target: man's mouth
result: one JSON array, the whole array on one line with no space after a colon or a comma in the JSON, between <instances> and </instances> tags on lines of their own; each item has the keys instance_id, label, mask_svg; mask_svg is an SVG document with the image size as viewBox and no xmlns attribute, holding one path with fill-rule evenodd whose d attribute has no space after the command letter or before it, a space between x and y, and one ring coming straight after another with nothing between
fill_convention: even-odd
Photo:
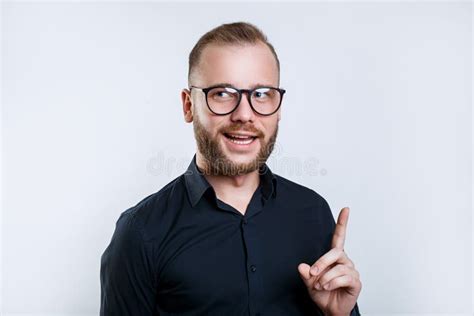
<instances>
[{"instance_id":1,"label":"man's mouth","mask_svg":"<svg viewBox=\"0 0 474 316\"><path fill-rule=\"evenodd\" d=\"M224 133L224 135L227 139L236 144L242 145L246 145L251 143L258 137L255 135L249 134L229 133Z\"/></svg>"}]
</instances>

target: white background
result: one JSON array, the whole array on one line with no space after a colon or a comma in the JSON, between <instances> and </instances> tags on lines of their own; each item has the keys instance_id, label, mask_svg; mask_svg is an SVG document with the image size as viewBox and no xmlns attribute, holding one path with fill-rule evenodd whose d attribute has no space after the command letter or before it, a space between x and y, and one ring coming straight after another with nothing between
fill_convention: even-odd
<instances>
[{"instance_id":1,"label":"white background","mask_svg":"<svg viewBox=\"0 0 474 316\"><path fill-rule=\"evenodd\" d=\"M467 2L402 2L376 3L267 3L257 4L141 3L36 3L6 2L2 3L2 122L1 311L6 313L98 315L100 292L99 274L100 258L112 235L119 214L184 172L195 150L192 126L183 121L179 93L186 86L188 52L203 33L222 23L244 20L256 24L268 35L281 60L281 86L288 90L283 104L278 145L269 163L274 172L314 189L327 199L336 218L343 205L352 207L345 249L361 274L363 288L358 301L362 314L469 314L473 313L472 159L472 5Z\"/></svg>"}]
</instances>

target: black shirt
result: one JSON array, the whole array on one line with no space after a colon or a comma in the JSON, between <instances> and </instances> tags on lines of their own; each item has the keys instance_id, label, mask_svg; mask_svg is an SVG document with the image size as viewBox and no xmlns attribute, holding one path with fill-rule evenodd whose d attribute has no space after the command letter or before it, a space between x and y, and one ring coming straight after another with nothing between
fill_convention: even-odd
<instances>
[{"instance_id":1,"label":"black shirt","mask_svg":"<svg viewBox=\"0 0 474 316\"><path fill-rule=\"evenodd\" d=\"M100 280L101 284L101 300L100 315L114 316L123 315L143 316L160 315L204 315L235 316L323 315L316 304L310 298L296 266L303 262L312 265L319 257L329 251L335 223L328 204L319 194L312 190L272 173L266 164L259 170L260 185L253 195L244 215L234 208L217 198L213 189L197 167L195 154L186 172L120 215L112 239L101 258ZM360 315L356 304L350 316Z\"/></svg>"}]
</instances>

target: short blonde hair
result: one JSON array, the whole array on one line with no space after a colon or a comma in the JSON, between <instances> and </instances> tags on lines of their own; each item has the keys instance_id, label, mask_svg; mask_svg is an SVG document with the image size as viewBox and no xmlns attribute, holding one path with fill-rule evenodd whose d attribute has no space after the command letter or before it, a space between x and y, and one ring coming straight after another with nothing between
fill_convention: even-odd
<instances>
[{"instance_id":1,"label":"short blonde hair","mask_svg":"<svg viewBox=\"0 0 474 316\"><path fill-rule=\"evenodd\" d=\"M189 57L188 80L188 84L191 85L191 77L195 68L196 68L199 63L200 58L205 47L211 44L224 45L235 45L256 44L259 42L266 44L275 58L279 74L280 72L280 63L274 48L270 42L269 43L266 36L258 27L246 22L234 22L236 23L223 24L209 31L202 36L195 45L190 53Z\"/></svg>"}]
</instances>

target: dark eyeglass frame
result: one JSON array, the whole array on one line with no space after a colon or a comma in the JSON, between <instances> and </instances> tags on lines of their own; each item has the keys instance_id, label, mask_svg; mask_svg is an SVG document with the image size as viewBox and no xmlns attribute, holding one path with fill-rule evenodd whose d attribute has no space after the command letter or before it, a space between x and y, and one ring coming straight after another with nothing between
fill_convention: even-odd
<instances>
[{"instance_id":1,"label":"dark eyeglass frame","mask_svg":"<svg viewBox=\"0 0 474 316\"><path fill-rule=\"evenodd\" d=\"M281 105L286 90L281 88L274 87L268 86L258 86L252 89L239 89L235 87L228 85L215 85L208 87L204 88L191 85L188 90L197 89L203 91L205 95L206 104L209 109L213 114L222 116L227 115L235 111L240 104L243 93L246 93L248 101L253 111L258 114L264 116L268 116L272 115L277 112ZM239 96L237 103L234 108L230 111L222 114L214 112L211 108L208 101L208 92L215 88L230 88L234 89L238 92ZM251 96L255 90L261 89L263 88L272 89L278 91L280 94L280 100L278 105L276 109L272 112L267 114L263 114L257 111L254 107L251 101Z\"/></svg>"}]
</instances>

